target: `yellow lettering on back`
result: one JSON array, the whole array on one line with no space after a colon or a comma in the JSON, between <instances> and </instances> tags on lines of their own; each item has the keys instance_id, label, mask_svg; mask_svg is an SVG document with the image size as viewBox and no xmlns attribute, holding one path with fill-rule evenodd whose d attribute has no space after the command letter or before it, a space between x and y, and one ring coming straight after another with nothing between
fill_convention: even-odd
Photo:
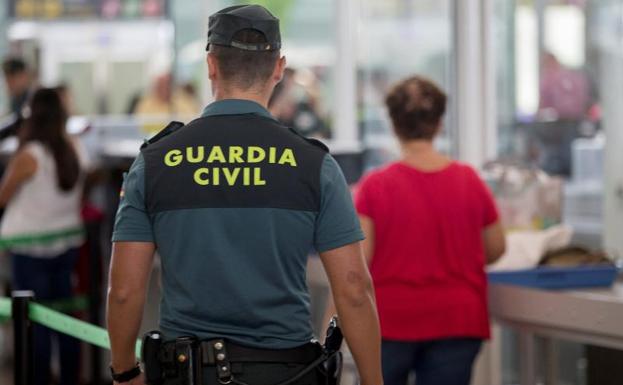
<instances>
[{"instance_id":1,"label":"yellow lettering on back","mask_svg":"<svg viewBox=\"0 0 623 385\"><path fill-rule=\"evenodd\" d=\"M175 149L168 151L165 156L164 161L165 165L172 167L178 166L182 162L183 158L182 153L180 150Z\"/></svg>"},{"instance_id":2,"label":"yellow lettering on back","mask_svg":"<svg viewBox=\"0 0 623 385\"><path fill-rule=\"evenodd\" d=\"M229 149L229 163L244 163L243 157L244 150L242 147L238 146L231 146Z\"/></svg>"},{"instance_id":3,"label":"yellow lettering on back","mask_svg":"<svg viewBox=\"0 0 623 385\"><path fill-rule=\"evenodd\" d=\"M261 186L266 185L266 181L262 179L261 174L261 168L254 168L254 180L253 185L256 186Z\"/></svg>"},{"instance_id":4,"label":"yellow lettering on back","mask_svg":"<svg viewBox=\"0 0 623 385\"><path fill-rule=\"evenodd\" d=\"M210 173L208 168L200 168L195 171L194 176L194 181L198 184L202 186L206 186L210 184L209 179L206 177L204 178L203 176L208 176L206 175Z\"/></svg>"},{"instance_id":5,"label":"yellow lettering on back","mask_svg":"<svg viewBox=\"0 0 623 385\"><path fill-rule=\"evenodd\" d=\"M247 167L246 166L243 170L243 183L245 186L249 186L250 184L250 169Z\"/></svg>"},{"instance_id":6,"label":"yellow lettering on back","mask_svg":"<svg viewBox=\"0 0 623 385\"><path fill-rule=\"evenodd\" d=\"M233 186L235 183L240 173L240 169L241 168L237 167L233 169L233 173L229 168L223 168L222 170L223 174L229 185L229 186Z\"/></svg>"},{"instance_id":7,"label":"yellow lettering on back","mask_svg":"<svg viewBox=\"0 0 623 385\"><path fill-rule=\"evenodd\" d=\"M276 161L276 148L274 147L270 147L269 150L269 163L274 164Z\"/></svg>"},{"instance_id":8,"label":"yellow lettering on back","mask_svg":"<svg viewBox=\"0 0 623 385\"><path fill-rule=\"evenodd\" d=\"M224 154L220 146L213 146L211 150L207 160L208 163L212 163L216 161L217 161L221 163L225 163L226 159Z\"/></svg>"},{"instance_id":9,"label":"yellow lettering on back","mask_svg":"<svg viewBox=\"0 0 623 385\"><path fill-rule=\"evenodd\" d=\"M218 168L213 168L212 171L212 185L217 186L221 185L220 184L220 169Z\"/></svg>"},{"instance_id":10,"label":"yellow lettering on back","mask_svg":"<svg viewBox=\"0 0 623 385\"><path fill-rule=\"evenodd\" d=\"M297 165L295 157L293 151L290 149L285 149L278 162L280 165L289 164L293 167L297 167Z\"/></svg>"},{"instance_id":11,"label":"yellow lettering on back","mask_svg":"<svg viewBox=\"0 0 623 385\"><path fill-rule=\"evenodd\" d=\"M259 147L255 146L251 146L249 147L248 148L247 161L250 163L257 163L261 162L265 159L266 155L265 150Z\"/></svg>"},{"instance_id":12,"label":"yellow lettering on back","mask_svg":"<svg viewBox=\"0 0 623 385\"><path fill-rule=\"evenodd\" d=\"M193 147L187 147L186 150L186 158L189 163L198 163L202 161L204 159L205 151L203 146L199 146L198 148L197 146L197 152L196 156L193 152Z\"/></svg>"}]
</instances>

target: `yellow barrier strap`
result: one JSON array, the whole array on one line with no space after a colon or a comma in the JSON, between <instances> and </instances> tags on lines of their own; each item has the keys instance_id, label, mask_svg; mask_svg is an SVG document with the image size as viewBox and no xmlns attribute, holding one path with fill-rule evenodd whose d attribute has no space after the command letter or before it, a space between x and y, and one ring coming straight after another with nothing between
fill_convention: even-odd
<instances>
[{"instance_id":1,"label":"yellow barrier strap","mask_svg":"<svg viewBox=\"0 0 623 385\"><path fill-rule=\"evenodd\" d=\"M11 318L11 311L12 313L11 304L11 299L9 298L0 298L0 319L3 318Z\"/></svg>"},{"instance_id":2,"label":"yellow barrier strap","mask_svg":"<svg viewBox=\"0 0 623 385\"><path fill-rule=\"evenodd\" d=\"M102 328L74 318L53 310L47 308L42 305L35 303L31 303L29 309L29 318L33 321L61 333L65 334L94 345L110 350L110 342L107 331ZM140 357L141 353L141 341L137 339L135 350L136 357Z\"/></svg>"},{"instance_id":3,"label":"yellow barrier strap","mask_svg":"<svg viewBox=\"0 0 623 385\"><path fill-rule=\"evenodd\" d=\"M68 313L87 310L89 304L89 300L87 296L82 295L60 300L52 301L39 301L40 304L50 309L58 311L64 313Z\"/></svg>"},{"instance_id":4,"label":"yellow barrier strap","mask_svg":"<svg viewBox=\"0 0 623 385\"><path fill-rule=\"evenodd\" d=\"M87 309L89 304L89 299L85 296L79 296L62 300L39 303L49 308L64 313L68 313L78 311L83 311ZM11 298L0 298L0 322L6 321L6 320L11 318Z\"/></svg>"},{"instance_id":5,"label":"yellow barrier strap","mask_svg":"<svg viewBox=\"0 0 623 385\"><path fill-rule=\"evenodd\" d=\"M103 348L109 348L110 344L106 331L98 327L76 319L59 312L47 308L42 305L35 303L31 303L29 309L29 318L33 321L54 330L77 338Z\"/></svg>"},{"instance_id":6,"label":"yellow barrier strap","mask_svg":"<svg viewBox=\"0 0 623 385\"><path fill-rule=\"evenodd\" d=\"M29 303L29 317L32 321L64 334L68 335L96 346L110 350L110 342L107 331L103 328L72 317L34 302ZM0 319L7 319L11 318L11 298L0 298ZM140 357L142 342L137 340L135 348L136 357Z\"/></svg>"}]
</instances>

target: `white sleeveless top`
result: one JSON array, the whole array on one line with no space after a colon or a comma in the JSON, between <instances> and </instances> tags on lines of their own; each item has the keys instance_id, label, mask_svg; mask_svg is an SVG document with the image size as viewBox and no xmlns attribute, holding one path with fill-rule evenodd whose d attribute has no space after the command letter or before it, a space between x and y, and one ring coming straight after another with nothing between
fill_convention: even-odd
<instances>
[{"instance_id":1,"label":"white sleeveless top","mask_svg":"<svg viewBox=\"0 0 623 385\"><path fill-rule=\"evenodd\" d=\"M9 249L14 252L35 257L49 258L57 256L72 248L80 246L84 241L84 234L74 231L82 227L81 210L81 197L83 182L82 174L78 181L70 191L62 191L58 185L56 166L52 153L40 142L34 141L26 144L24 149L36 159L37 166L35 174L21 185L7 205L0 228L0 236L2 240L31 239L31 241L16 242Z\"/></svg>"}]
</instances>

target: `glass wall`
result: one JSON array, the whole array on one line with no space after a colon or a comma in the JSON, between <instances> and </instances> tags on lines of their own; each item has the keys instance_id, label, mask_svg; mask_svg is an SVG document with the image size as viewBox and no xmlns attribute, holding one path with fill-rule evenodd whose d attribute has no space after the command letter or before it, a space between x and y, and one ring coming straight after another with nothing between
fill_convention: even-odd
<instances>
[{"instance_id":1,"label":"glass wall","mask_svg":"<svg viewBox=\"0 0 623 385\"><path fill-rule=\"evenodd\" d=\"M0 52L10 45L16 53L32 61L41 83L50 85L66 81L75 93L76 114L121 114L140 110L140 99L158 94L159 84L188 91L201 105L209 102L211 98L205 67L205 44L208 15L226 6L247 3L239 0L184 0L158 1L138 0L129 2L106 1L101 2L87 1L84 9L54 6L54 15L39 15L28 1L11 1L9 6L2 6L0 14L9 11L16 16L1 25L9 28L8 41L3 34ZM357 118L361 136L352 138L354 142L362 138L370 166L378 165L394 157L397 152L383 104L383 97L390 84L409 75L418 74L430 77L450 93L450 66L452 31L451 0L390 0L386 1L353 0L353 15L342 15L342 21L351 18L357 28L354 40L356 59L352 70L357 80ZM338 4L330 0L263 0L257 2L270 8L281 20L284 50L289 66L285 79L279 86L270 108L272 113L305 135L331 139L336 114L347 100L335 100L338 21ZM129 50L117 32L122 30L128 41L143 30L155 37L143 50ZM451 151L448 137L452 126L448 124L438 145L446 151ZM62 38L77 40L81 43L64 44ZM77 20L76 13L92 12ZM144 14L154 11L149 6L157 6L157 14ZM115 77L112 73L125 73L130 75ZM126 33L127 28L135 29L138 33ZM26 23L23 15L26 11L30 15ZM172 79L163 78L164 74L173 75ZM73 33L76 28L84 32Z\"/></svg>"},{"instance_id":2,"label":"glass wall","mask_svg":"<svg viewBox=\"0 0 623 385\"><path fill-rule=\"evenodd\" d=\"M358 100L359 122L364 146L366 150L366 167L375 167L398 156L398 147L393 135L383 101L389 86L401 79L416 74L426 76L438 83L450 95L449 99L452 104L450 65L452 50L452 19L451 0L391 0L386 1L362 0L360 4L360 20L357 38L358 42ZM445 152L451 152L449 136L452 130L451 122L447 122L438 144Z\"/></svg>"},{"instance_id":3,"label":"glass wall","mask_svg":"<svg viewBox=\"0 0 623 385\"><path fill-rule=\"evenodd\" d=\"M600 36L616 33L616 31L603 32L608 25L603 23L604 15L608 15L616 1L524 0L509 1L499 0L495 2L495 28L497 59L499 154L504 161L529 167L537 167L566 181L563 193L561 213L564 222L574 227L576 241L591 247L601 247L604 166L603 97L613 85L603 81L614 75L605 71L602 64L612 47L606 49ZM611 67L610 71L621 71Z\"/></svg>"},{"instance_id":4,"label":"glass wall","mask_svg":"<svg viewBox=\"0 0 623 385\"><path fill-rule=\"evenodd\" d=\"M296 128L304 135L325 138L331 138L333 104L332 79L335 56L334 3L329 0L300 0L294 1L272 0L254 2L267 6L280 20L282 32L283 51L289 65L284 80L278 87L269 108L273 114L285 123ZM217 0L209 2L207 15L227 6L249 3L245 1ZM201 42L205 45L205 36L201 35Z\"/></svg>"},{"instance_id":5,"label":"glass wall","mask_svg":"<svg viewBox=\"0 0 623 385\"><path fill-rule=\"evenodd\" d=\"M594 1L527 0L523 1L496 1L496 23L497 49L504 54L498 56L500 105L499 119L500 129L500 148L504 154L511 154L525 163L537 165L549 173L570 177L575 169L572 169L572 144L575 139L583 137L594 137L599 129L600 111L599 95L597 91L598 72L593 43L589 40L593 27L589 20L596 5L604 3Z\"/></svg>"},{"instance_id":6,"label":"glass wall","mask_svg":"<svg viewBox=\"0 0 623 385\"><path fill-rule=\"evenodd\" d=\"M400 0L382 1L362 0L354 2L354 15L343 15L357 20L356 47L357 57L355 69L357 80L357 118L365 154L365 164L372 167L383 163L397 156L397 149L383 104L383 97L391 84L409 75L418 74L430 77L450 93L450 68L452 29L451 0ZM335 100L336 30L336 4L328 0L300 0L294 1L267 0L259 2L269 7L281 20L284 52L290 65L286 78L278 88L271 112L306 135L330 138L335 127L331 118L344 101ZM185 48L177 62L181 73L201 73L204 62L197 59L195 69L189 71L185 63ZM240 3L232 0L216 0L208 3L206 15L223 7ZM438 145L446 151L451 152L449 137L452 128L449 122ZM184 39L183 32L177 31L177 40ZM196 48L197 41L186 46ZM205 95L209 100L209 93L206 86ZM174 15L178 6L173 2ZM202 34L200 42L206 38Z\"/></svg>"},{"instance_id":7,"label":"glass wall","mask_svg":"<svg viewBox=\"0 0 623 385\"><path fill-rule=\"evenodd\" d=\"M6 20L7 16L6 13L7 9L0 6L0 58L5 56L8 49L7 45L6 32ZM0 117L8 108L8 99L6 95L6 91L4 81L4 75L0 80Z\"/></svg>"},{"instance_id":8,"label":"glass wall","mask_svg":"<svg viewBox=\"0 0 623 385\"><path fill-rule=\"evenodd\" d=\"M573 229L573 244L592 250L606 249L614 257L621 256L603 242L603 234L606 229L603 207L608 185L614 183L613 173L606 178L606 166L620 169L620 148L607 147L607 143L620 143L622 136L619 129L621 119L620 104L623 99L623 0L496 0L493 20L496 42L497 72L499 157L508 164L537 167L563 180L561 212L562 222ZM568 341L537 338L537 382L569 384L600 384L599 373L607 372L613 360L620 359L622 352L594 347ZM518 383L520 378L516 347L512 333L504 331L503 384Z\"/></svg>"}]
</instances>

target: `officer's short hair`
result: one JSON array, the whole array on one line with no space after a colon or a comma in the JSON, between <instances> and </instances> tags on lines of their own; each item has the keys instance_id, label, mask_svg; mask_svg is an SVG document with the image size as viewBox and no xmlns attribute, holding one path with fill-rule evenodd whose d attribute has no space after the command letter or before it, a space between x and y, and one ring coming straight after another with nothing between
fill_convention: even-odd
<instances>
[{"instance_id":1,"label":"officer's short hair","mask_svg":"<svg viewBox=\"0 0 623 385\"><path fill-rule=\"evenodd\" d=\"M273 72L276 63L280 57L280 50L262 51L254 51L244 50L237 48L212 44L209 50L216 56L218 68L223 77L224 81L233 83L240 89L247 90L257 85L262 84L268 81ZM244 29L239 31L234 35L233 39L238 42L251 44L266 43L267 40L264 34L254 29Z\"/></svg>"},{"instance_id":2,"label":"officer's short hair","mask_svg":"<svg viewBox=\"0 0 623 385\"><path fill-rule=\"evenodd\" d=\"M415 140L419 139L432 140L436 135L446 109L446 94L433 82L423 77L413 76L402 81L395 85L386 96L385 103L388 109L396 135L402 140Z\"/></svg>"},{"instance_id":3,"label":"officer's short hair","mask_svg":"<svg viewBox=\"0 0 623 385\"><path fill-rule=\"evenodd\" d=\"M3 71L6 76L12 76L27 71L27 66L24 60L17 58L8 58L3 61L2 66Z\"/></svg>"}]
</instances>

